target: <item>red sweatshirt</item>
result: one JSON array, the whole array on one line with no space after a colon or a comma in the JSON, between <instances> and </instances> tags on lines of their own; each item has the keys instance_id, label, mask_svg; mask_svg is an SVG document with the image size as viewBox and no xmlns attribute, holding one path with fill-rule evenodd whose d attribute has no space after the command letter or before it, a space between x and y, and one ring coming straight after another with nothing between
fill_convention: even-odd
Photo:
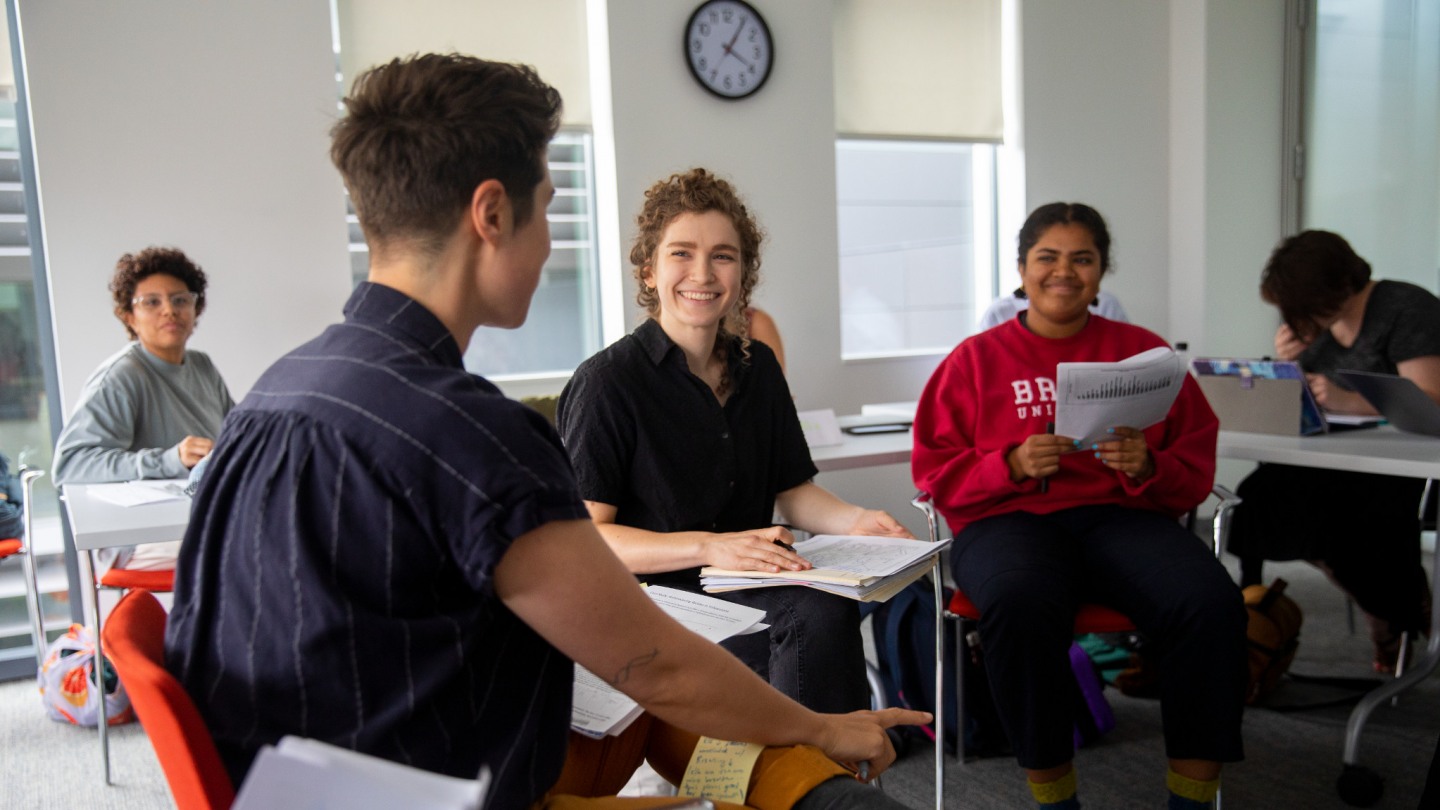
<instances>
[{"instance_id":1,"label":"red sweatshirt","mask_svg":"<svg viewBox=\"0 0 1440 810\"><path fill-rule=\"evenodd\" d=\"M1031 434L1042 433L1053 420L1056 366L1058 362L1116 361L1166 343L1160 337L1140 327L1091 315L1085 328L1069 338L1051 339L1032 334L1017 318L965 340L937 367L921 397L914 426L913 478L919 488L931 494L935 504L956 532L975 520L1019 510L1042 514L1083 505L1116 504L1179 516L1205 500L1213 485L1218 422L1195 381L1187 377L1165 420L1144 430L1156 472L1142 483L1103 465L1089 448L1064 455L1044 494L1035 478L1012 482L1005 456Z\"/></svg>"}]
</instances>

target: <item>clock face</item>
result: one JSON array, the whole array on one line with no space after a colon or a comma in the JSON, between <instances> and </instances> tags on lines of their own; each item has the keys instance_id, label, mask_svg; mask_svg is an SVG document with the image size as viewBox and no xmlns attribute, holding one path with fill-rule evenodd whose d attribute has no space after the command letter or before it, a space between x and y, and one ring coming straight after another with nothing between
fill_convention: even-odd
<instances>
[{"instance_id":1,"label":"clock face","mask_svg":"<svg viewBox=\"0 0 1440 810\"><path fill-rule=\"evenodd\" d=\"M770 74L773 61L773 50L770 32L764 20L754 8L741 0L710 0L699 6L691 16L686 28L684 50L691 72L700 84L714 94L727 99L741 99L758 91Z\"/></svg>"}]
</instances>

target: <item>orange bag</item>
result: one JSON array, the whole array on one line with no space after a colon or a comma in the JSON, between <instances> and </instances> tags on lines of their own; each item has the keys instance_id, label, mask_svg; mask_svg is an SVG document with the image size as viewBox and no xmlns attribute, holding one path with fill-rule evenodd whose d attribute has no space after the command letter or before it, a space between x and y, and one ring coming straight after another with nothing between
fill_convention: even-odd
<instances>
[{"instance_id":1,"label":"orange bag","mask_svg":"<svg viewBox=\"0 0 1440 810\"><path fill-rule=\"evenodd\" d=\"M1303 616L1298 604L1283 594L1287 584L1284 579L1276 579L1270 586L1252 585L1243 589L1243 598L1249 614L1247 633L1250 677L1246 700L1247 705L1253 705L1275 690L1281 678L1291 665L1298 648L1298 639Z\"/></svg>"}]
</instances>

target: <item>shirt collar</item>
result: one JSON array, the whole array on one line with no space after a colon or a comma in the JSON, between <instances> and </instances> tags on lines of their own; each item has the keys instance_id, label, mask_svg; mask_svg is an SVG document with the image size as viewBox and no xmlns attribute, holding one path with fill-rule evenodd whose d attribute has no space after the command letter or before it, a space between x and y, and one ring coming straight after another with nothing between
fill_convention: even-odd
<instances>
[{"instance_id":1,"label":"shirt collar","mask_svg":"<svg viewBox=\"0 0 1440 810\"><path fill-rule=\"evenodd\" d=\"M407 295L391 287L370 282L361 282L355 289L343 309L347 320L367 323L397 330L429 351L443 364L463 369L463 358L455 338L439 319L424 306Z\"/></svg>"},{"instance_id":2,"label":"shirt collar","mask_svg":"<svg viewBox=\"0 0 1440 810\"><path fill-rule=\"evenodd\" d=\"M664 331L655 318L647 318L632 334L640 344L646 355L655 366L660 366L672 352L681 352L678 346ZM739 339L731 336L727 360L732 386L738 386L740 382L750 372L750 363L743 362ZM683 355L678 362L684 365Z\"/></svg>"}]
</instances>

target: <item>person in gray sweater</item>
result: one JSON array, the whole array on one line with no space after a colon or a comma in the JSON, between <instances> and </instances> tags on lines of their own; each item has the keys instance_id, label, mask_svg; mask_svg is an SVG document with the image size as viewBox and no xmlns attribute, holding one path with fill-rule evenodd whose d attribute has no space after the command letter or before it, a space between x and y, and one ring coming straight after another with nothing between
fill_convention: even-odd
<instances>
[{"instance_id":1,"label":"person in gray sweater","mask_svg":"<svg viewBox=\"0 0 1440 810\"><path fill-rule=\"evenodd\" d=\"M206 277L202 270L178 249L153 247L120 258L109 286L117 315L133 341L100 365L89 377L56 446L53 478L57 485L182 477L209 453L222 422L235 403L209 356L185 347L205 306ZM101 556L101 565L155 570L173 568L178 542L113 550Z\"/></svg>"}]
</instances>

